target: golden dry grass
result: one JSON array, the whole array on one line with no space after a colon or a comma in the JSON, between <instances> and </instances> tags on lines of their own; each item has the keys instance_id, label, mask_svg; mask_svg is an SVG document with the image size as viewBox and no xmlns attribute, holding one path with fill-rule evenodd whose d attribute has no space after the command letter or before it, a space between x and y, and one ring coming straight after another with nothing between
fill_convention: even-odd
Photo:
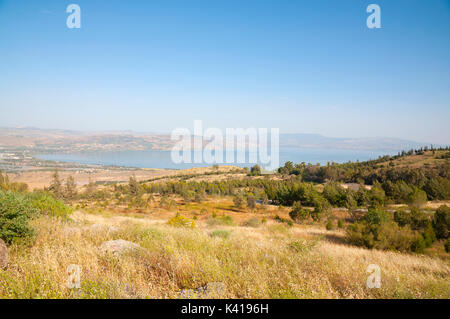
<instances>
[{"instance_id":1,"label":"golden dry grass","mask_svg":"<svg viewBox=\"0 0 450 319\"><path fill-rule=\"evenodd\" d=\"M262 226L255 228L237 226L211 225L205 220L198 220L196 229L175 228L167 225L167 221L146 216L142 218L112 214L92 214L76 211L70 222L44 217L34 221L34 226L38 231L35 241L28 246L10 246L11 263L8 269L0 273L0 298L177 298L181 289L201 287L211 282L224 282L227 289L221 297L228 298L450 298L450 267L444 260L423 256L371 250L348 246L341 243L342 231L329 231L313 226L300 226L290 227L270 221ZM145 249L141 252L117 257L102 254L98 248L104 241L122 239L137 243ZM82 266L81 289L68 289L66 283L68 276L66 269L71 263ZM368 275L366 271L368 264L378 264L381 269L381 288L370 289L365 286ZM229 236L221 237L210 236L214 230L228 231ZM115 232L100 227L92 228L92 224L117 227Z\"/></svg>"}]
</instances>

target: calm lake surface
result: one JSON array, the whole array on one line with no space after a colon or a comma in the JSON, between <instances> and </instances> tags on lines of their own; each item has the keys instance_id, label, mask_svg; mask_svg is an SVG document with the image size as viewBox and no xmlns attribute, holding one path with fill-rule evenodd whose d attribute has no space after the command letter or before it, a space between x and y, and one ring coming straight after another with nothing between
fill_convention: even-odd
<instances>
[{"instance_id":1,"label":"calm lake surface","mask_svg":"<svg viewBox=\"0 0 450 319\"><path fill-rule=\"evenodd\" d=\"M110 165L141 168L180 169L195 167L204 167L214 165L207 163L186 163L176 164L171 160L171 151L147 150L145 151L130 151L108 152L90 152L67 154L43 154L35 157L44 160L50 160L86 164ZM291 161L295 163L305 162L314 164L319 163L323 165L329 162L343 163L349 161L363 161L376 158L382 155L393 155L398 153L394 151L382 151L384 150L370 151L340 150L334 149L312 149L282 148L280 151L280 157L279 161L281 167L287 161ZM244 167L253 165L256 163L248 163L248 152L246 153L247 163L243 164L227 164ZM216 164L226 164L222 161Z\"/></svg>"}]
</instances>

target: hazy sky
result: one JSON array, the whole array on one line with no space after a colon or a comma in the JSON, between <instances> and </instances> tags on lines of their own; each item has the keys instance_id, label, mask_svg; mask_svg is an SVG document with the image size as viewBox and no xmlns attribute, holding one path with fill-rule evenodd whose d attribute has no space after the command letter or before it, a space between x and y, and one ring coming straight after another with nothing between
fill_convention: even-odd
<instances>
[{"instance_id":1,"label":"hazy sky","mask_svg":"<svg viewBox=\"0 0 450 319\"><path fill-rule=\"evenodd\" d=\"M15 1L0 0L0 126L27 126L89 130L169 131L176 127L192 128L194 119L202 119L206 127L278 127L283 132L316 133L339 137L399 137L423 142L450 143L450 1L348 0L267 1L239 0L128 1L94 0ZM368 29L366 25L366 6L376 2L381 8L382 29ZM66 25L66 6L76 2L81 8L81 29L68 29Z\"/></svg>"}]
</instances>

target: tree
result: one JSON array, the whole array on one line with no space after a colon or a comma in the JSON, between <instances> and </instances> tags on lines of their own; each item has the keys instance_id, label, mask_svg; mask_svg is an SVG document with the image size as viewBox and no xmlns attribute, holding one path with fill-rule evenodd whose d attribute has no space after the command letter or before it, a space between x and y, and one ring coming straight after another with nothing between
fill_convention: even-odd
<instances>
[{"instance_id":1,"label":"tree","mask_svg":"<svg viewBox=\"0 0 450 319\"><path fill-rule=\"evenodd\" d=\"M292 209L289 214L289 215L294 222L299 223L300 223L305 220L310 216L310 212L309 210L302 207L301 202L294 202Z\"/></svg>"},{"instance_id":2,"label":"tree","mask_svg":"<svg viewBox=\"0 0 450 319\"><path fill-rule=\"evenodd\" d=\"M433 225L434 230L437 238L440 239L447 239L448 237L448 231L450 224L450 207L449 207L445 205L441 205L436 211L434 216Z\"/></svg>"},{"instance_id":3,"label":"tree","mask_svg":"<svg viewBox=\"0 0 450 319\"><path fill-rule=\"evenodd\" d=\"M255 165L251 168L250 175L255 176L260 176L261 174L261 167L257 164Z\"/></svg>"},{"instance_id":4,"label":"tree","mask_svg":"<svg viewBox=\"0 0 450 319\"><path fill-rule=\"evenodd\" d=\"M134 175L129 178L129 185L128 183L129 188L129 192L131 196L136 197L140 195L141 193L141 189L139 184L137 181L135 176Z\"/></svg>"},{"instance_id":5,"label":"tree","mask_svg":"<svg viewBox=\"0 0 450 319\"><path fill-rule=\"evenodd\" d=\"M239 209L241 209L243 205L244 200L243 199L241 194L236 194L233 198L233 202L235 207Z\"/></svg>"},{"instance_id":6,"label":"tree","mask_svg":"<svg viewBox=\"0 0 450 319\"><path fill-rule=\"evenodd\" d=\"M326 229L328 230L332 230L334 229L334 225L332 220L330 219L329 219L326 225Z\"/></svg>"},{"instance_id":7,"label":"tree","mask_svg":"<svg viewBox=\"0 0 450 319\"><path fill-rule=\"evenodd\" d=\"M58 170L55 170L52 176L52 181L48 189L48 191L49 191L54 194L57 198L59 198L63 197L63 188L61 180L60 181Z\"/></svg>"},{"instance_id":8,"label":"tree","mask_svg":"<svg viewBox=\"0 0 450 319\"><path fill-rule=\"evenodd\" d=\"M69 176L66 181L64 193L64 197L67 199L71 200L75 198L77 194L76 184L74 179L73 176Z\"/></svg>"},{"instance_id":9,"label":"tree","mask_svg":"<svg viewBox=\"0 0 450 319\"><path fill-rule=\"evenodd\" d=\"M417 207L419 208L424 206L427 202L427 195L424 191L419 189L416 187L414 187L414 189L408 196L408 201L407 199L408 204L412 207Z\"/></svg>"},{"instance_id":10,"label":"tree","mask_svg":"<svg viewBox=\"0 0 450 319\"><path fill-rule=\"evenodd\" d=\"M86 184L86 189L85 193L89 199L94 197L97 190L97 186L89 177L89 181L87 185Z\"/></svg>"},{"instance_id":11,"label":"tree","mask_svg":"<svg viewBox=\"0 0 450 319\"><path fill-rule=\"evenodd\" d=\"M250 195L250 196L247 197L247 207L251 210L253 211L256 207L256 202L254 197Z\"/></svg>"},{"instance_id":12,"label":"tree","mask_svg":"<svg viewBox=\"0 0 450 319\"><path fill-rule=\"evenodd\" d=\"M371 205L376 207L379 206L383 206L385 202L385 192L381 186L378 182L376 182L370 191Z\"/></svg>"},{"instance_id":13,"label":"tree","mask_svg":"<svg viewBox=\"0 0 450 319\"><path fill-rule=\"evenodd\" d=\"M195 193L194 200L195 202L200 203L202 202L205 196L206 195L202 192L198 191Z\"/></svg>"},{"instance_id":14,"label":"tree","mask_svg":"<svg viewBox=\"0 0 450 319\"><path fill-rule=\"evenodd\" d=\"M9 178L7 174L3 175L1 171L0 172L0 190L7 190L8 188L9 182Z\"/></svg>"},{"instance_id":15,"label":"tree","mask_svg":"<svg viewBox=\"0 0 450 319\"><path fill-rule=\"evenodd\" d=\"M19 241L25 238L32 236L34 232L32 228L29 224L30 219L39 215L39 210L33 204L29 198L24 195L11 192L10 191L6 192L0 191L0 239L4 240L8 244Z\"/></svg>"}]
</instances>

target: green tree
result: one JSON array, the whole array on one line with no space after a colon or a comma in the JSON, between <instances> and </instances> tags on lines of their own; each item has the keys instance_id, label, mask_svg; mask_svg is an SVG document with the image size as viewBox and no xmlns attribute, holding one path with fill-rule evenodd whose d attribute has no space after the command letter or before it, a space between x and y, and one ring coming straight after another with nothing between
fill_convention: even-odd
<instances>
[{"instance_id":1,"label":"green tree","mask_svg":"<svg viewBox=\"0 0 450 319\"><path fill-rule=\"evenodd\" d=\"M437 238L440 239L447 239L448 237L448 231L450 223L450 207L446 206L447 205L442 205L436 210L433 221L433 227Z\"/></svg>"},{"instance_id":2,"label":"green tree","mask_svg":"<svg viewBox=\"0 0 450 319\"><path fill-rule=\"evenodd\" d=\"M289 214L289 215L294 222L299 223L303 222L305 220L310 217L310 211L307 209L302 207L301 202L294 202L292 209Z\"/></svg>"},{"instance_id":3,"label":"green tree","mask_svg":"<svg viewBox=\"0 0 450 319\"><path fill-rule=\"evenodd\" d=\"M241 209L243 206L244 202L243 198L241 194L236 194L233 198L233 202L235 207L239 209Z\"/></svg>"},{"instance_id":4,"label":"green tree","mask_svg":"<svg viewBox=\"0 0 450 319\"><path fill-rule=\"evenodd\" d=\"M52 193L58 198L62 198L64 194L63 189L62 183L59 177L59 175L58 170L55 170L52 176L52 181L48 189L48 191Z\"/></svg>"},{"instance_id":5,"label":"green tree","mask_svg":"<svg viewBox=\"0 0 450 319\"><path fill-rule=\"evenodd\" d=\"M329 219L326 225L326 229L328 230L332 230L334 229L334 225L332 220L330 219Z\"/></svg>"},{"instance_id":6,"label":"green tree","mask_svg":"<svg viewBox=\"0 0 450 319\"><path fill-rule=\"evenodd\" d=\"M424 191L414 187L413 191L408 195L407 203L412 207L417 207L419 208L424 206L427 202L427 195Z\"/></svg>"},{"instance_id":7,"label":"green tree","mask_svg":"<svg viewBox=\"0 0 450 319\"><path fill-rule=\"evenodd\" d=\"M66 181L65 186L64 192L64 196L66 199L73 200L77 195L77 190L75 181L73 177L74 176L69 176Z\"/></svg>"},{"instance_id":8,"label":"green tree","mask_svg":"<svg viewBox=\"0 0 450 319\"><path fill-rule=\"evenodd\" d=\"M136 197L140 195L141 193L141 188L134 175L129 178L128 188L129 186L129 192L131 196Z\"/></svg>"},{"instance_id":9,"label":"green tree","mask_svg":"<svg viewBox=\"0 0 450 319\"><path fill-rule=\"evenodd\" d=\"M34 230L30 227L29 222L30 218L37 216L39 214L39 210L33 206L29 198L23 194L19 194L8 191L6 192L0 191L0 238L8 244L26 239L34 234Z\"/></svg>"},{"instance_id":10,"label":"green tree","mask_svg":"<svg viewBox=\"0 0 450 319\"><path fill-rule=\"evenodd\" d=\"M252 195L248 195L250 196L247 196L247 206L252 212L256 207L256 202L255 198Z\"/></svg>"},{"instance_id":11,"label":"green tree","mask_svg":"<svg viewBox=\"0 0 450 319\"><path fill-rule=\"evenodd\" d=\"M252 167L251 168L250 175L255 176L260 176L261 174L261 167L257 164Z\"/></svg>"}]
</instances>

